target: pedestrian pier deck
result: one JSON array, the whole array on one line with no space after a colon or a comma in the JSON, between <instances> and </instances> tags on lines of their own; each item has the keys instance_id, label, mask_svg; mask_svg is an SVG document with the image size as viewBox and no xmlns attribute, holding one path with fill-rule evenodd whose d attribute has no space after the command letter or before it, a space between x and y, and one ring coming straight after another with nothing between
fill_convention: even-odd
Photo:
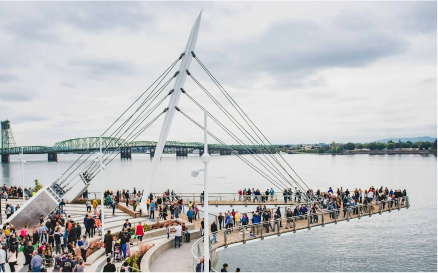
<instances>
[{"instance_id":1,"label":"pedestrian pier deck","mask_svg":"<svg viewBox=\"0 0 438 273\"><path fill-rule=\"evenodd\" d=\"M405 208L409 208L409 200L407 196L395 201L387 201L364 205L361 204L351 208L342 208L335 210L327 211L326 209L317 211L317 213L290 217L291 218L283 217L277 220L273 220L256 224L249 224L245 226L238 225L230 229L224 229L215 232L217 243L213 242L210 246L211 257L214 257L216 251L226 248L230 245L235 244L244 244L249 241L256 240L262 240L266 237L273 236L280 236L285 233L294 233L299 230L308 229L319 226L323 227L328 224L336 224L341 221L349 221L353 219L359 219L363 217L370 217L374 214L381 214L384 212L390 212L394 210L399 210ZM202 238L194 243L192 248L193 262L193 267L198 263L201 256Z\"/></svg>"}]
</instances>

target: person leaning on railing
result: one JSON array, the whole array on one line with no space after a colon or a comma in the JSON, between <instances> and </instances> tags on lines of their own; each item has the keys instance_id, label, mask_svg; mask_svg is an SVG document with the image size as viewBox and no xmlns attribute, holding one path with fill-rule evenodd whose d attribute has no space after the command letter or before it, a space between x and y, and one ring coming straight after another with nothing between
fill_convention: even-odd
<instances>
[{"instance_id":1,"label":"person leaning on railing","mask_svg":"<svg viewBox=\"0 0 438 273\"><path fill-rule=\"evenodd\" d=\"M204 257L203 255L200 259L199 263L196 266L196 272L205 272L204 269ZM209 260L209 271L211 271L211 260Z\"/></svg>"}]
</instances>

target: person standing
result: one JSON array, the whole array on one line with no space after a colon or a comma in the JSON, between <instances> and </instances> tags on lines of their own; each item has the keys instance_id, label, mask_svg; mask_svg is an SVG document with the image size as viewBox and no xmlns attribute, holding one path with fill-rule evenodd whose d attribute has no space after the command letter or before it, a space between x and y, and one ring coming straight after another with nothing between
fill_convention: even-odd
<instances>
[{"instance_id":1,"label":"person standing","mask_svg":"<svg viewBox=\"0 0 438 273\"><path fill-rule=\"evenodd\" d=\"M93 203L94 214L97 214L98 201L95 199L94 198L92 205Z\"/></svg>"},{"instance_id":2,"label":"person standing","mask_svg":"<svg viewBox=\"0 0 438 273\"><path fill-rule=\"evenodd\" d=\"M87 239L87 236L85 235L83 235L82 244L82 246L80 247L82 259L86 262L87 255L87 251L89 247L89 243Z\"/></svg>"},{"instance_id":3,"label":"person standing","mask_svg":"<svg viewBox=\"0 0 438 273\"><path fill-rule=\"evenodd\" d=\"M116 272L116 267L112 262L111 264L111 259L109 256L107 259L107 263L103 268L103 272Z\"/></svg>"},{"instance_id":4,"label":"person standing","mask_svg":"<svg viewBox=\"0 0 438 273\"><path fill-rule=\"evenodd\" d=\"M219 229L222 230L223 223L224 219L224 215L223 217L222 212L220 212L218 217Z\"/></svg>"},{"instance_id":5,"label":"person standing","mask_svg":"<svg viewBox=\"0 0 438 273\"><path fill-rule=\"evenodd\" d=\"M193 211L191 207L190 207L188 211L187 210L187 215L189 223L192 223L193 215Z\"/></svg>"},{"instance_id":6,"label":"person standing","mask_svg":"<svg viewBox=\"0 0 438 273\"><path fill-rule=\"evenodd\" d=\"M205 235L204 234L204 218L202 218L201 223L201 236Z\"/></svg>"},{"instance_id":7,"label":"person standing","mask_svg":"<svg viewBox=\"0 0 438 273\"><path fill-rule=\"evenodd\" d=\"M217 230L218 232L217 226L215 221L213 221L213 223L211 225L211 231L213 239L212 237L211 242L214 243L212 242L217 243L216 237L217 235Z\"/></svg>"},{"instance_id":8,"label":"person standing","mask_svg":"<svg viewBox=\"0 0 438 273\"><path fill-rule=\"evenodd\" d=\"M87 198L86 204L87 212L91 211L91 201L88 199Z\"/></svg>"},{"instance_id":9,"label":"person standing","mask_svg":"<svg viewBox=\"0 0 438 273\"><path fill-rule=\"evenodd\" d=\"M175 228L175 249L178 243L178 249L181 245L182 239L181 237L181 234L182 228L180 223L178 221L178 224Z\"/></svg>"},{"instance_id":10,"label":"person standing","mask_svg":"<svg viewBox=\"0 0 438 273\"><path fill-rule=\"evenodd\" d=\"M74 267L74 270L72 271L77 272L85 272L85 266L83 265L84 261L84 260L80 258L77 263Z\"/></svg>"},{"instance_id":11,"label":"person standing","mask_svg":"<svg viewBox=\"0 0 438 273\"><path fill-rule=\"evenodd\" d=\"M108 230L104 237L105 251L107 257L109 253L112 253L112 246L113 236L111 234L110 230Z\"/></svg>"},{"instance_id":12,"label":"person standing","mask_svg":"<svg viewBox=\"0 0 438 273\"><path fill-rule=\"evenodd\" d=\"M23 251L25 258L25 264L23 265L28 265L29 271L31 271L32 270L31 265L32 256L34 249L32 245L32 242L29 240L27 245L24 247ZM1 261L0 263L1 265Z\"/></svg>"},{"instance_id":13,"label":"person standing","mask_svg":"<svg viewBox=\"0 0 438 273\"><path fill-rule=\"evenodd\" d=\"M31 261L31 264L32 272L39 272L41 271L41 267L43 262L42 258L35 249L33 252L33 257Z\"/></svg>"},{"instance_id":14,"label":"person standing","mask_svg":"<svg viewBox=\"0 0 438 273\"><path fill-rule=\"evenodd\" d=\"M6 257L6 253L4 249L3 250L1 243L0 246L0 272L6 272L5 269Z\"/></svg>"},{"instance_id":15,"label":"person standing","mask_svg":"<svg viewBox=\"0 0 438 273\"><path fill-rule=\"evenodd\" d=\"M130 197L129 191L128 189L124 195L126 202L126 207L130 206L129 205L129 201Z\"/></svg>"},{"instance_id":16,"label":"person standing","mask_svg":"<svg viewBox=\"0 0 438 273\"><path fill-rule=\"evenodd\" d=\"M139 242L143 241L142 240L142 238L144 234L144 228L142 224L141 223L140 221L136 227L136 235Z\"/></svg>"},{"instance_id":17,"label":"person standing","mask_svg":"<svg viewBox=\"0 0 438 273\"><path fill-rule=\"evenodd\" d=\"M155 213L155 203L152 199L150 206L150 217L148 218L152 219L155 218L154 211Z\"/></svg>"},{"instance_id":18,"label":"person standing","mask_svg":"<svg viewBox=\"0 0 438 273\"><path fill-rule=\"evenodd\" d=\"M68 253L68 257L61 263L60 268L60 272L73 272L74 264L74 262L72 260L72 253Z\"/></svg>"},{"instance_id":19,"label":"person standing","mask_svg":"<svg viewBox=\"0 0 438 273\"><path fill-rule=\"evenodd\" d=\"M7 260L10 268L10 272L15 272L15 266L17 263L17 255L16 250L14 245L11 245L7 254Z\"/></svg>"}]
</instances>

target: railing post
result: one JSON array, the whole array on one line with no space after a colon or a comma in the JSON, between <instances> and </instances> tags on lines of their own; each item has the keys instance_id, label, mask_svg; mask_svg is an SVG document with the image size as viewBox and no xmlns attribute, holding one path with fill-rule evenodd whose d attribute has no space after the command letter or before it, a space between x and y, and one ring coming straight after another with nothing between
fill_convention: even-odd
<instances>
[{"instance_id":1,"label":"railing post","mask_svg":"<svg viewBox=\"0 0 438 273\"><path fill-rule=\"evenodd\" d=\"M218 207L218 197L216 195L216 207ZM205 204L205 199L204 202Z\"/></svg>"},{"instance_id":2,"label":"railing post","mask_svg":"<svg viewBox=\"0 0 438 273\"><path fill-rule=\"evenodd\" d=\"M383 214L382 213L382 209L383 205L382 207L382 202L379 202L379 215Z\"/></svg>"},{"instance_id":3,"label":"railing post","mask_svg":"<svg viewBox=\"0 0 438 273\"><path fill-rule=\"evenodd\" d=\"M360 203L357 207L358 217L359 220L361 217L361 206Z\"/></svg>"},{"instance_id":4,"label":"railing post","mask_svg":"<svg viewBox=\"0 0 438 273\"><path fill-rule=\"evenodd\" d=\"M244 197L245 203L245 207L247 207L247 200L246 196Z\"/></svg>"},{"instance_id":5,"label":"railing post","mask_svg":"<svg viewBox=\"0 0 438 273\"><path fill-rule=\"evenodd\" d=\"M351 221L350 220L350 212L349 211L350 207L348 207L346 208L347 216L347 222Z\"/></svg>"},{"instance_id":6,"label":"railing post","mask_svg":"<svg viewBox=\"0 0 438 273\"><path fill-rule=\"evenodd\" d=\"M227 241L227 229L225 229L224 234L224 238L225 248L229 247L228 246Z\"/></svg>"},{"instance_id":7,"label":"railing post","mask_svg":"<svg viewBox=\"0 0 438 273\"><path fill-rule=\"evenodd\" d=\"M230 207L233 207L232 200L232 198L230 198Z\"/></svg>"},{"instance_id":8,"label":"railing post","mask_svg":"<svg viewBox=\"0 0 438 273\"><path fill-rule=\"evenodd\" d=\"M372 213L371 208L372 204L371 206L371 202L367 204L369 213L369 217L371 217Z\"/></svg>"},{"instance_id":9,"label":"railing post","mask_svg":"<svg viewBox=\"0 0 438 273\"><path fill-rule=\"evenodd\" d=\"M338 215L338 209L335 209L334 212L335 224L337 224L337 219L338 217L337 213Z\"/></svg>"},{"instance_id":10,"label":"railing post","mask_svg":"<svg viewBox=\"0 0 438 273\"><path fill-rule=\"evenodd\" d=\"M293 216L293 232L296 233L296 216Z\"/></svg>"},{"instance_id":11,"label":"railing post","mask_svg":"<svg viewBox=\"0 0 438 273\"><path fill-rule=\"evenodd\" d=\"M400 211L400 206L401 198L397 198L398 211L399 209Z\"/></svg>"},{"instance_id":12,"label":"railing post","mask_svg":"<svg viewBox=\"0 0 438 273\"><path fill-rule=\"evenodd\" d=\"M277 235L280 236L280 227L281 219L280 217L278 221L277 219Z\"/></svg>"},{"instance_id":13,"label":"railing post","mask_svg":"<svg viewBox=\"0 0 438 273\"><path fill-rule=\"evenodd\" d=\"M393 202L391 201L386 201L388 202L388 206L389 214L391 212L391 208L390 204L392 205L393 204L389 202Z\"/></svg>"},{"instance_id":14,"label":"railing post","mask_svg":"<svg viewBox=\"0 0 438 273\"><path fill-rule=\"evenodd\" d=\"M246 239L245 230L243 226L242 226L243 240L243 244L247 243L246 242Z\"/></svg>"},{"instance_id":15,"label":"railing post","mask_svg":"<svg viewBox=\"0 0 438 273\"><path fill-rule=\"evenodd\" d=\"M310 210L308 210L307 218L308 222L308 230L312 229L311 228L310 219Z\"/></svg>"},{"instance_id":16,"label":"railing post","mask_svg":"<svg viewBox=\"0 0 438 273\"><path fill-rule=\"evenodd\" d=\"M324 217L324 213L323 211L321 215L322 223L322 227L326 226L325 225Z\"/></svg>"},{"instance_id":17,"label":"railing post","mask_svg":"<svg viewBox=\"0 0 438 273\"><path fill-rule=\"evenodd\" d=\"M258 225L260 226L261 224L261 240L265 239L264 238L263 234L264 226L265 226L264 222L259 222L262 223Z\"/></svg>"}]
</instances>

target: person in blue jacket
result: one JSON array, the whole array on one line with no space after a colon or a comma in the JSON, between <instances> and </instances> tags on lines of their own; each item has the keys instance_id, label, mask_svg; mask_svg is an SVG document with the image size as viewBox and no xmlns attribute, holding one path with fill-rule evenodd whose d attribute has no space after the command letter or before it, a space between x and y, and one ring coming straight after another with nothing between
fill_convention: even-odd
<instances>
[{"instance_id":1,"label":"person in blue jacket","mask_svg":"<svg viewBox=\"0 0 438 273\"><path fill-rule=\"evenodd\" d=\"M191 223L192 223L193 215L193 211L191 207L187 212L188 221Z\"/></svg>"}]
</instances>

